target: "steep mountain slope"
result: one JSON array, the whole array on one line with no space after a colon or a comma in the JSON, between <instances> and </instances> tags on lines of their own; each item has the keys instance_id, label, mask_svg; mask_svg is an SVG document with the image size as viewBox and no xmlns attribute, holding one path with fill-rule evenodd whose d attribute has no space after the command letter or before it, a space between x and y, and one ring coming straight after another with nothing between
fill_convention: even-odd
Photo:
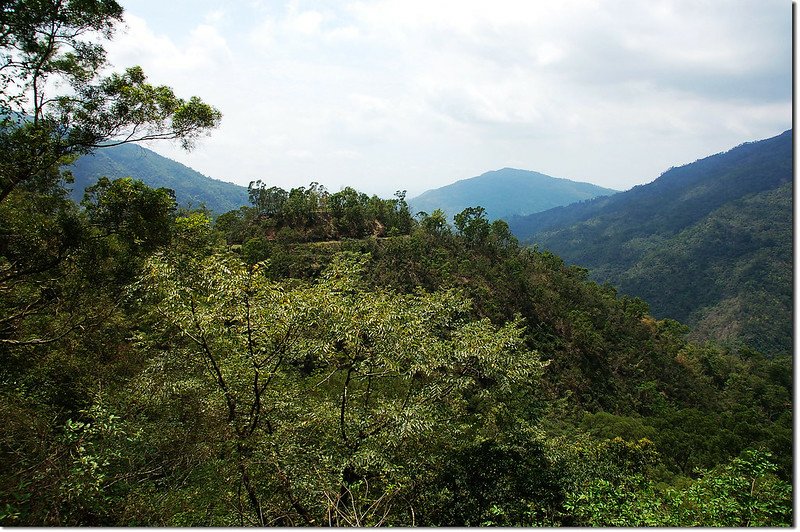
<instances>
[{"instance_id":1,"label":"steep mountain slope","mask_svg":"<svg viewBox=\"0 0 800 532\"><path fill-rule=\"evenodd\" d=\"M694 336L727 341L743 341L768 352L791 350L792 315L792 130L773 138L746 144L678 168L672 168L651 183L619 194L510 220L511 230L522 240L553 251L569 262L588 267L595 280L611 282L624 292L647 299L655 316L676 318L695 327Z\"/></svg>"},{"instance_id":2,"label":"steep mountain slope","mask_svg":"<svg viewBox=\"0 0 800 532\"><path fill-rule=\"evenodd\" d=\"M147 185L155 188L164 187L175 190L178 205L198 207L202 204L215 213L220 214L248 204L248 193L245 187L210 178L186 166L133 143L114 147L102 148L93 154L79 158L71 168L75 179L74 184L70 186L72 198L78 201L83 197L84 189L96 182L98 178L105 176L113 179L128 176L141 180Z\"/></svg>"},{"instance_id":3,"label":"steep mountain slope","mask_svg":"<svg viewBox=\"0 0 800 532\"><path fill-rule=\"evenodd\" d=\"M443 210L451 221L453 216L468 207L482 206L490 219L505 218L515 215L524 215L583 200L615 193L616 191L591 184L552 177L537 172L508 168L504 168L500 170L487 172L479 176L462 180L440 188L427 191L409 201L413 212L425 211L429 213L438 208Z\"/></svg>"}]
</instances>

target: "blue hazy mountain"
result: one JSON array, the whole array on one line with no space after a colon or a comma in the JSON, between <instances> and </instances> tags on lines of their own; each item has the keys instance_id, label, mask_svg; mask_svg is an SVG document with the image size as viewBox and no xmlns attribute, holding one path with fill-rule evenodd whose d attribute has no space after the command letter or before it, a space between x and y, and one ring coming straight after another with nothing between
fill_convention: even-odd
<instances>
[{"instance_id":1,"label":"blue hazy mountain","mask_svg":"<svg viewBox=\"0 0 800 532\"><path fill-rule=\"evenodd\" d=\"M616 191L588 183L553 177L536 172L509 168L504 168L499 170L487 172L479 176L458 181L440 188L427 191L409 201L413 213L423 211L429 213L438 208L444 211L452 222L453 216L468 207L482 206L490 219L507 218L516 215L526 215L579 201L615 193Z\"/></svg>"}]
</instances>

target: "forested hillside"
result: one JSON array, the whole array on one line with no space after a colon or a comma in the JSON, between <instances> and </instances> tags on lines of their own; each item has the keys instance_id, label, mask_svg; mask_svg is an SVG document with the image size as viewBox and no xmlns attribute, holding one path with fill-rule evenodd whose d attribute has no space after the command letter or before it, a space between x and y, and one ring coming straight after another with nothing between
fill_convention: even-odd
<instances>
[{"instance_id":1,"label":"forested hillside","mask_svg":"<svg viewBox=\"0 0 800 532\"><path fill-rule=\"evenodd\" d=\"M440 212L414 221L401 195L386 201L347 190L332 195L317 185L287 191L262 185L251 186L252 205L219 217L214 225L200 212L177 213L169 194L129 180L101 181L80 210L68 201L45 195L24 196L59 207L82 232L69 244L73 258L50 268L48 276L15 277L3 302L7 319L2 338L3 368L3 520L4 524L185 525L606 525L776 525L791 521L792 422L790 356L766 358L752 350L733 351L688 343L682 325L649 317L646 304L589 281L586 270L567 266L554 255L518 246L504 221L489 222L479 208L464 211L452 230ZM12 202L1 205L5 221L35 216ZM28 300L34 280L51 295ZM20 257L19 243L3 248L4 257Z\"/></svg>"},{"instance_id":2,"label":"forested hillside","mask_svg":"<svg viewBox=\"0 0 800 532\"><path fill-rule=\"evenodd\" d=\"M792 351L792 134L791 130L776 137L744 145L682 167L670 169L653 182L619 194L511 220L512 231L524 241L552 251L571 263L588 267L594 280L612 283L623 292L645 298L656 316L674 318L693 326L695 338L746 343L771 353Z\"/></svg>"},{"instance_id":3,"label":"forested hillside","mask_svg":"<svg viewBox=\"0 0 800 532\"><path fill-rule=\"evenodd\" d=\"M130 178L97 180L79 204L68 197L62 169L80 156L104 149L109 140L176 139L186 144L219 125L221 113L196 97L181 99L168 87L151 85L138 66L107 76L101 48L85 44L88 35L104 34L121 21L122 9L114 0L86 0L55 4L19 1L0 11L3 74L23 81L3 86L0 101L32 120L4 119L0 132L0 242L0 526L572 526L791 526L793 522L792 361L788 353L768 357L750 347L692 343L680 322L652 318L645 302L589 280L587 269L569 265L552 253L521 246L503 220L490 221L481 207L466 208L449 223L442 211L413 217L402 192L387 200L348 188L332 194L316 183L287 190L257 181L248 188L249 204L211 219L206 210L178 207L173 191ZM71 96L28 99L19 86L55 87L68 82Z\"/></svg>"},{"instance_id":4,"label":"forested hillside","mask_svg":"<svg viewBox=\"0 0 800 532\"><path fill-rule=\"evenodd\" d=\"M241 186L207 177L192 169L143 147L133 144L125 144L101 149L78 158L69 168L75 181L67 187L71 190L70 197L77 202L81 201L85 189L95 184L100 177L115 179L133 176L153 188L167 188L174 191L179 206L196 208L204 206L214 213L219 214L238 208L248 203L247 189Z\"/></svg>"},{"instance_id":5,"label":"forested hillside","mask_svg":"<svg viewBox=\"0 0 800 532\"><path fill-rule=\"evenodd\" d=\"M616 191L587 183L552 177L537 172L508 168L487 172L479 176L461 180L443 187L427 191L408 201L414 213L421 211L430 213L437 209L442 210L449 219L469 207L482 206L490 219L506 219L515 215L525 215L584 200L616 193Z\"/></svg>"}]
</instances>

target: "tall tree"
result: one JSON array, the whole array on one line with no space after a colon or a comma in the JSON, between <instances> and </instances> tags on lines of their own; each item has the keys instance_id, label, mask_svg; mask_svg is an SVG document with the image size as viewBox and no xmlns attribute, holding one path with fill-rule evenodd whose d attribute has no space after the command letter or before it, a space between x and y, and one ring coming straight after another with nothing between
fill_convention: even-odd
<instances>
[{"instance_id":1,"label":"tall tree","mask_svg":"<svg viewBox=\"0 0 800 532\"><path fill-rule=\"evenodd\" d=\"M88 230L80 212L64 197L62 165L103 146L148 139L178 139L187 149L198 136L219 124L221 113L194 96L187 101L177 97L169 87L149 85L141 68L133 66L121 74L101 75L108 63L101 39L110 37L122 17L122 7L114 0L15 0L0 3L0 181L0 342L16 342L20 321L56 304L52 282L65 273L53 274L64 261L72 260L87 242Z\"/></svg>"},{"instance_id":2,"label":"tall tree","mask_svg":"<svg viewBox=\"0 0 800 532\"><path fill-rule=\"evenodd\" d=\"M99 147L140 140L178 139L187 149L198 136L219 123L221 113L196 97L185 100L177 97L169 87L151 85L140 67L130 67L125 72L102 76L102 71L107 67L106 52L96 37L109 38L122 17L122 7L115 0L18 0L3 2L0 12L0 111L5 113L0 131L0 145L3 149L0 159L0 203L20 184L38 181L37 187L52 186L60 176L60 166ZM63 87L60 93L50 89L58 86Z\"/></svg>"}]
</instances>

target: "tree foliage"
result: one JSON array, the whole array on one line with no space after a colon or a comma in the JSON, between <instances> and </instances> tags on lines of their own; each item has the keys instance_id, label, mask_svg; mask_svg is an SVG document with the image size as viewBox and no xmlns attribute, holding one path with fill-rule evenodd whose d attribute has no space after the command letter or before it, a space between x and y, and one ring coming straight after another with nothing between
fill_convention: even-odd
<instances>
[{"instance_id":1,"label":"tree foliage","mask_svg":"<svg viewBox=\"0 0 800 532\"><path fill-rule=\"evenodd\" d=\"M404 295L366 290L358 277L364 258L339 256L316 283L291 287L265 280L258 264L248 266L235 257L213 256L190 265L163 255L150 261L142 290L158 299L152 310L159 319L159 330L144 338L151 352L177 334L181 340L151 362L159 371L144 371L152 379L150 396L160 396L176 377L203 394L229 456L231 490L241 493L249 502L229 501L232 511L244 504L250 510L239 518L250 524L357 525L397 522L395 513L406 514L413 503L412 487L429 460L463 438L493 437L498 416L509 415L497 403L534 384L542 366L536 356L523 348L519 321L495 329L487 320L472 322L464 320L469 303L454 292Z\"/></svg>"}]
</instances>

